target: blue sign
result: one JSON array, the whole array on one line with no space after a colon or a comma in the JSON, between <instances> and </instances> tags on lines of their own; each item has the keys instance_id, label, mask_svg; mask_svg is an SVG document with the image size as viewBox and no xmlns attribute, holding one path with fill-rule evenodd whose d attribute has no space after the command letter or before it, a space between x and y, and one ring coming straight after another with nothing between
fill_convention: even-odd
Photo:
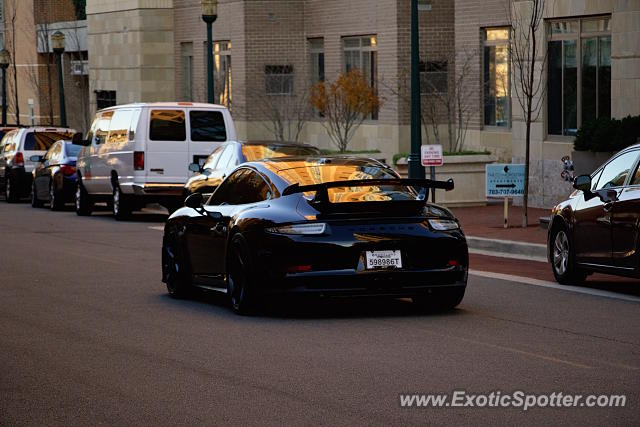
<instances>
[{"instance_id":1,"label":"blue sign","mask_svg":"<svg viewBox=\"0 0 640 427\"><path fill-rule=\"evenodd\" d=\"M524 195L525 164L486 164L486 197L515 197Z\"/></svg>"}]
</instances>

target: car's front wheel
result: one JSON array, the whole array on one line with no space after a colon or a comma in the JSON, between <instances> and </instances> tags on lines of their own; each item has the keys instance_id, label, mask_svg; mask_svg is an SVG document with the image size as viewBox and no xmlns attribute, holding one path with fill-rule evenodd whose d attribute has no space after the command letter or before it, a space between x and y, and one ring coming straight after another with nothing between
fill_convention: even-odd
<instances>
[{"instance_id":1,"label":"car's front wheel","mask_svg":"<svg viewBox=\"0 0 640 427\"><path fill-rule=\"evenodd\" d=\"M253 313L256 307L254 296L254 285L253 274L249 252L247 244L242 235L236 234L232 239L230 244L229 251L228 264L227 291L232 309L235 313L245 315Z\"/></svg>"},{"instance_id":2,"label":"car's front wheel","mask_svg":"<svg viewBox=\"0 0 640 427\"><path fill-rule=\"evenodd\" d=\"M170 296L177 299L188 296L191 284L190 279L190 275L186 268L186 264L183 258L178 237L174 233L170 233L165 237L162 252L162 257L164 280L166 282L167 290Z\"/></svg>"},{"instance_id":3,"label":"car's front wheel","mask_svg":"<svg viewBox=\"0 0 640 427\"><path fill-rule=\"evenodd\" d=\"M574 261L575 255L569 237L567 230L564 226L557 226L552 232L550 240L552 244L551 251L552 270L556 281L565 285L572 285L581 284L586 279L587 273L579 268Z\"/></svg>"}]
</instances>

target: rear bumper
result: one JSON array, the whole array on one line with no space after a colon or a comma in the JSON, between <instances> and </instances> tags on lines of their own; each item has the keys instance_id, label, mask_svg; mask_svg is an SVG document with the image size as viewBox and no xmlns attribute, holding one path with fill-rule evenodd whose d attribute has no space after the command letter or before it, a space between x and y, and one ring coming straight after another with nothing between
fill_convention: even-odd
<instances>
[{"instance_id":1,"label":"rear bumper","mask_svg":"<svg viewBox=\"0 0 640 427\"><path fill-rule=\"evenodd\" d=\"M129 182L119 184L122 191L124 193L148 203L154 202L161 203L182 203L184 199L184 184L178 183L135 183Z\"/></svg>"},{"instance_id":2,"label":"rear bumper","mask_svg":"<svg viewBox=\"0 0 640 427\"><path fill-rule=\"evenodd\" d=\"M403 271L364 273L351 270L310 273L303 273L292 275L287 275L279 288L265 290L265 293L283 293L297 295L311 295L333 297L367 296L408 297L426 295L446 289L455 287L462 288L466 287L467 273L466 269L452 269L448 271Z\"/></svg>"}]
</instances>

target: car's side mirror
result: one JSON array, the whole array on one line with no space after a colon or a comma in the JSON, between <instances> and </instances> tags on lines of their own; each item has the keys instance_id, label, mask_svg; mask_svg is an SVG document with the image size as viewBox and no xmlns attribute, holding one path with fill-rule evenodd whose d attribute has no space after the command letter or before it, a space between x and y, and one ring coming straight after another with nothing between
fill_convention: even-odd
<instances>
[{"instance_id":1,"label":"car's side mirror","mask_svg":"<svg viewBox=\"0 0 640 427\"><path fill-rule=\"evenodd\" d=\"M85 146L89 146L91 142L87 139L83 139L83 134L78 132L73 135L72 140L72 144L77 145Z\"/></svg>"},{"instance_id":2,"label":"car's side mirror","mask_svg":"<svg viewBox=\"0 0 640 427\"><path fill-rule=\"evenodd\" d=\"M203 203L203 195L200 193L193 193L186 198L184 202L184 206L194 209L198 210L197 209L202 207Z\"/></svg>"},{"instance_id":3,"label":"car's side mirror","mask_svg":"<svg viewBox=\"0 0 640 427\"><path fill-rule=\"evenodd\" d=\"M190 163L188 167L189 171L196 172L201 172L202 170L201 166L197 163Z\"/></svg>"},{"instance_id":4,"label":"car's side mirror","mask_svg":"<svg viewBox=\"0 0 640 427\"><path fill-rule=\"evenodd\" d=\"M43 161L43 156L39 155L31 155L29 159L31 162L40 163Z\"/></svg>"},{"instance_id":5,"label":"car's side mirror","mask_svg":"<svg viewBox=\"0 0 640 427\"><path fill-rule=\"evenodd\" d=\"M573 186L576 189L580 190L584 192L587 192L591 190L592 183L590 175L579 175L579 176L575 178Z\"/></svg>"}]
</instances>

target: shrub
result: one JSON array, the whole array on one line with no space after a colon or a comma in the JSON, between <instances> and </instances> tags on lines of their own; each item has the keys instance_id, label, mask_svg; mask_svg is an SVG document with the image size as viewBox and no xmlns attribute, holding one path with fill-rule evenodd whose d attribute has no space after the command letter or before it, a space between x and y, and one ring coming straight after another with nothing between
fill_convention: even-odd
<instances>
[{"instance_id":1,"label":"shrub","mask_svg":"<svg viewBox=\"0 0 640 427\"><path fill-rule=\"evenodd\" d=\"M638 138L640 138L640 116L628 116L621 120L606 118L600 118L590 121L584 123L582 127L578 130L574 143L574 150L579 151L608 152L615 152L634 144L638 142Z\"/></svg>"}]
</instances>

